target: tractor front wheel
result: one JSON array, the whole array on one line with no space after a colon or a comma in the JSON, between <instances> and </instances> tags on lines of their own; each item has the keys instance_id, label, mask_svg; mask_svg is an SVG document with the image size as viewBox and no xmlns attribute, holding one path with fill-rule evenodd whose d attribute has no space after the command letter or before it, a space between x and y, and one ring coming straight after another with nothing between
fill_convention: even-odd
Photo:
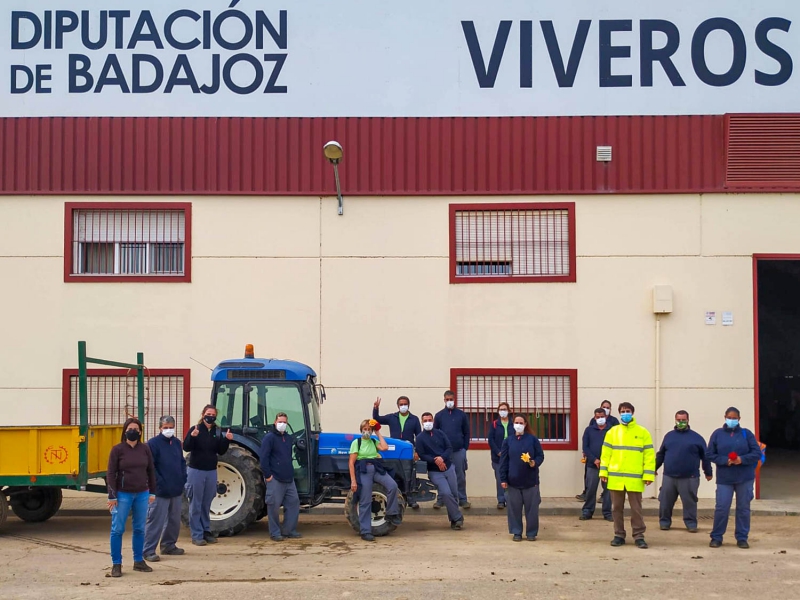
<instances>
[{"instance_id":1,"label":"tractor front wheel","mask_svg":"<svg viewBox=\"0 0 800 600\"><path fill-rule=\"evenodd\" d=\"M376 482L373 486L371 512L371 524L372 534L377 537L385 536L397 528L391 524L386 518L386 511L388 500L388 492L384 486ZM345 501L344 511L348 521L353 529L357 532L360 532L360 527L358 513L358 502L354 502L354 494L351 490ZM405 501L399 493L398 496L398 503L401 519L405 509Z\"/></svg>"}]
</instances>

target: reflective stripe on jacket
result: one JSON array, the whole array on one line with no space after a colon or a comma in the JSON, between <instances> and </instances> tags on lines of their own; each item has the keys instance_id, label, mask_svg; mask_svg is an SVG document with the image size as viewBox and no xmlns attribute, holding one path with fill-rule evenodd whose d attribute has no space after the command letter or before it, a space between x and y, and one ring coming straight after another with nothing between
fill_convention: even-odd
<instances>
[{"instance_id":1,"label":"reflective stripe on jacket","mask_svg":"<svg viewBox=\"0 0 800 600\"><path fill-rule=\"evenodd\" d=\"M645 428L638 425L633 419L628 425L621 424L610 429L604 439L601 457L600 477L608 477L608 489L617 491L626 490L633 492L643 492L645 487L645 481L655 481L655 473L656 457L651 435Z\"/></svg>"}]
</instances>

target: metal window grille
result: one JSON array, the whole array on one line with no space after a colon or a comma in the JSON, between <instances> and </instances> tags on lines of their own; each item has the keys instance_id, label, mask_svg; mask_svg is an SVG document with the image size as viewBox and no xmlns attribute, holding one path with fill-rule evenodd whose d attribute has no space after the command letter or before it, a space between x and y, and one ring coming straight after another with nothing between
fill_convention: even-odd
<instances>
[{"instance_id":1,"label":"metal window grille","mask_svg":"<svg viewBox=\"0 0 800 600\"><path fill-rule=\"evenodd\" d=\"M455 212L455 230L456 276L515 277L545 277L570 275L569 209L526 209L522 210L472 210Z\"/></svg>"},{"instance_id":2,"label":"metal window grille","mask_svg":"<svg viewBox=\"0 0 800 600\"><path fill-rule=\"evenodd\" d=\"M185 260L185 213L181 210L108 210L81 209L73 211L72 249L73 253L72 274L142 275L153 274L170 275L183 275Z\"/></svg>"},{"instance_id":3,"label":"metal window grille","mask_svg":"<svg viewBox=\"0 0 800 600\"><path fill-rule=\"evenodd\" d=\"M88 413L89 423L93 425L122 424L128 418L137 416L137 393L136 374L129 375L87 376L88 394ZM160 375L145 377L145 439L152 437L159 431L159 418L167 414L176 418L176 436L182 436L184 412L184 377L180 375ZM78 376L70 376L70 424L75 425L79 424L79 405Z\"/></svg>"},{"instance_id":4,"label":"metal window grille","mask_svg":"<svg viewBox=\"0 0 800 600\"><path fill-rule=\"evenodd\" d=\"M458 375L456 381L459 407L469 415L472 439L476 441L487 441L492 422L497 418L496 411L498 404L505 402L511 406L512 414L521 414L526 416L535 435L543 442L570 442L570 425L572 402L570 377L563 375L493 375L489 376L477 375Z\"/></svg>"}]
</instances>

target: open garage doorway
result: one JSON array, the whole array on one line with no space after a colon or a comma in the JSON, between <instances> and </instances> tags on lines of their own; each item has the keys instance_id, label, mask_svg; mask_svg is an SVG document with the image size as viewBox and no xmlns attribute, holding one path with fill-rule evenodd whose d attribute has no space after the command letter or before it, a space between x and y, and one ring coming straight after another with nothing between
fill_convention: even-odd
<instances>
[{"instance_id":1,"label":"open garage doorway","mask_svg":"<svg viewBox=\"0 0 800 600\"><path fill-rule=\"evenodd\" d=\"M760 484L760 498L767 499L800 501L800 256L756 255L754 259L756 341L756 384L759 440L767 445L767 461L761 471Z\"/></svg>"}]
</instances>

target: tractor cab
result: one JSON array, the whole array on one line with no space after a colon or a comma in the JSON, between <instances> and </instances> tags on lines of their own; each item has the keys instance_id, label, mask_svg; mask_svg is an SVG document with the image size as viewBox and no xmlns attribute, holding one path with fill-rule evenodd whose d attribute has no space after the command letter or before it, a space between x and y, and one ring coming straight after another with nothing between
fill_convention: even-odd
<instances>
[{"instance_id":1,"label":"tractor cab","mask_svg":"<svg viewBox=\"0 0 800 600\"><path fill-rule=\"evenodd\" d=\"M257 456L262 440L272 427L278 413L286 413L288 422L287 432L293 440L293 457L296 485L302 502L307 504L314 491L314 473L318 448L319 434L321 430L320 405L324 396L324 388L316 383L316 374L311 367L295 361L255 358L252 345L246 345L245 358L222 361L214 370L211 377L213 385L211 402L218 410L217 424L224 431L231 429L235 442L247 448Z\"/></svg>"}]
</instances>

